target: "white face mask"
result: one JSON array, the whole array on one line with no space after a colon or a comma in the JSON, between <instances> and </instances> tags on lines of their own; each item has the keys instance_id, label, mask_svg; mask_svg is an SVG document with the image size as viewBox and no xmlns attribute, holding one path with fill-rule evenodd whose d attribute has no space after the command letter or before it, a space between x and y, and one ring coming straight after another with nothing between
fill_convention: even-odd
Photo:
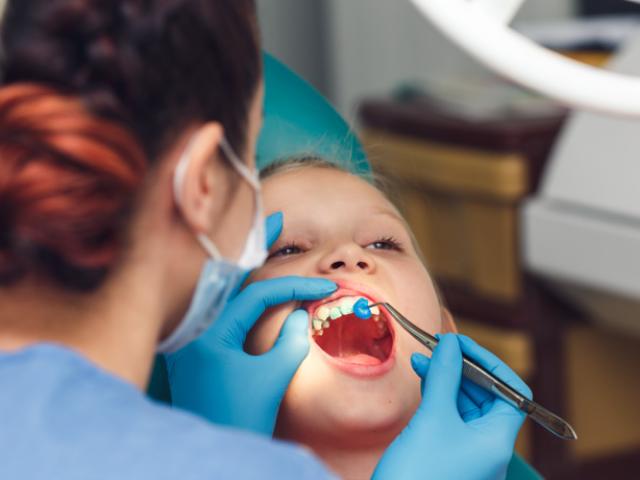
<instances>
[{"instance_id":1,"label":"white face mask","mask_svg":"<svg viewBox=\"0 0 640 480\"><path fill-rule=\"evenodd\" d=\"M223 137L221 148L226 157L242 177L253 187L255 194L255 214L254 223L247 237L243 251L238 261L234 262L224 259L213 242L205 234L197 234L198 241L210 257L205 263L188 311L178 326L158 347L160 353L172 353L182 348L203 333L223 310L231 294L239 288L247 272L261 266L267 257L264 219L262 211L261 191L258 173L247 168ZM177 205L181 205L185 176L190 162L192 141L186 149L176 168L174 176L174 195Z\"/></svg>"}]
</instances>

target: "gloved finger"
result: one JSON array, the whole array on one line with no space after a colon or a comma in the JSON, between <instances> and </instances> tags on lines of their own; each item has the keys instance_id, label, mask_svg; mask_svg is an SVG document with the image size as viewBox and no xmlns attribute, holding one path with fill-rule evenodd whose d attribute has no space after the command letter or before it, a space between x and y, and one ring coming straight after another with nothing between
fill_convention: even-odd
<instances>
[{"instance_id":1,"label":"gloved finger","mask_svg":"<svg viewBox=\"0 0 640 480\"><path fill-rule=\"evenodd\" d=\"M283 226L283 212L276 212L266 217L265 224L266 248L270 249L277 240L282 232Z\"/></svg>"},{"instance_id":2,"label":"gloved finger","mask_svg":"<svg viewBox=\"0 0 640 480\"><path fill-rule=\"evenodd\" d=\"M304 310L296 310L289 315L285 321L280 331L279 336L271 350L262 356L268 358L271 365L277 365L289 378L289 382L302 362L306 357L310 348L308 333L309 329L309 314Z\"/></svg>"},{"instance_id":3,"label":"gloved finger","mask_svg":"<svg viewBox=\"0 0 640 480\"><path fill-rule=\"evenodd\" d=\"M283 226L283 216L282 212L277 212L270 215L265 219L265 238L267 251L276 242L281 233ZM252 272L251 270L242 276L242 281L238 282L238 287L231 293L230 298L231 299L235 298L242 289L247 281Z\"/></svg>"},{"instance_id":4,"label":"gloved finger","mask_svg":"<svg viewBox=\"0 0 640 480\"><path fill-rule=\"evenodd\" d=\"M265 238L267 250L269 250L276 241L282 232L282 227L284 220L283 212L276 212L268 216L265 220ZM240 290L243 288L249 277L253 272L248 272L244 274L241 282L238 282L238 287L231 293L230 298L231 299L235 298Z\"/></svg>"},{"instance_id":5,"label":"gloved finger","mask_svg":"<svg viewBox=\"0 0 640 480\"><path fill-rule=\"evenodd\" d=\"M325 279L289 276L254 282L237 295L205 335L208 338L215 336L236 347L241 348L244 344L247 334L267 308L287 302L296 301L316 300L323 298L334 292L337 288L335 283Z\"/></svg>"},{"instance_id":6,"label":"gloved finger","mask_svg":"<svg viewBox=\"0 0 640 480\"><path fill-rule=\"evenodd\" d=\"M494 394L486 390L467 379L463 378L461 386L461 390L471 399L478 408L484 408L484 406L492 402L496 398Z\"/></svg>"},{"instance_id":7,"label":"gloved finger","mask_svg":"<svg viewBox=\"0 0 640 480\"><path fill-rule=\"evenodd\" d=\"M421 394L424 394L425 383L425 379L428 373L430 359L424 355L417 353L413 353L410 359L412 368L416 374L420 377L421 384L420 389Z\"/></svg>"},{"instance_id":8,"label":"gloved finger","mask_svg":"<svg viewBox=\"0 0 640 480\"><path fill-rule=\"evenodd\" d=\"M467 421L482 415L482 412L478 404L469 396L465 392L463 388L460 389L457 401L458 410L463 420ZM413 353L411 359L411 364L414 371L421 379L421 392L424 394L425 379L428 373L430 359L427 357L419 353Z\"/></svg>"},{"instance_id":9,"label":"gloved finger","mask_svg":"<svg viewBox=\"0 0 640 480\"><path fill-rule=\"evenodd\" d=\"M277 212L270 215L265 219L265 238L267 251L276 242L281 233L283 226L283 216L282 212ZM230 299L235 298L242 289L250 275L254 272L250 271L242 276L242 281L238 283L238 287L234 290L230 296Z\"/></svg>"},{"instance_id":10,"label":"gloved finger","mask_svg":"<svg viewBox=\"0 0 640 480\"><path fill-rule=\"evenodd\" d=\"M432 356L426 378L423 399L415 416L428 414L428 412L437 412L445 417L452 416L460 417L457 408L457 400L460 389L462 369L462 356L458 340L455 335L447 334L442 337Z\"/></svg>"},{"instance_id":11,"label":"gloved finger","mask_svg":"<svg viewBox=\"0 0 640 480\"><path fill-rule=\"evenodd\" d=\"M525 382L509 367L505 363L492 353L482 347L470 338L463 335L458 336L462 351L465 355L493 374L526 397L532 399L532 394L531 390Z\"/></svg>"},{"instance_id":12,"label":"gloved finger","mask_svg":"<svg viewBox=\"0 0 640 480\"><path fill-rule=\"evenodd\" d=\"M478 344L468 337L461 336L460 343L464 353L486 369L528 398L532 398L532 393L529 387L508 366L492 353L481 347ZM499 398L494 398L494 400L485 402L482 406L483 413L482 420L483 424L488 425L490 422L495 424L497 428L504 430L506 428L514 434L515 436L525 418L525 414L508 403Z\"/></svg>"},{"instance_id":13,"label":"gloved finger","mask_svg":"<svg viewBox=\"0 0 640 480\"><path fill-rule=\"evenodd\" d=\"M480 415L484 412L487 406L491 406L495 398L495 395L491 393L467 379L463 376L461 385L461 389L473 402L479 409L478 411ZM470 338L463 335L456 335L461 343L461 349L463 349L462 341L461 339L471 340ZM442 334L439 333L435 335L439 341L442 335ZM467 418L474 417L468 415Z\"/></svg>"}]
</instances>

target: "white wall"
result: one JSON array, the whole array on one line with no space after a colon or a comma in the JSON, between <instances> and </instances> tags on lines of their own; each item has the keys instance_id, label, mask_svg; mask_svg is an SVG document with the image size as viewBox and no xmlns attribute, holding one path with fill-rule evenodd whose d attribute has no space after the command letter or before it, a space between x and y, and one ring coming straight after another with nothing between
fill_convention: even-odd
<instances>
[{"instance_id":1,"label":"white wall","mask_svg":"<svg viewBox=\"0 0 640 480\"><path fill-rule=\"evenodd\" d=\"M257 0L258 12L264 48L275 55L326 94L328 82L330 77L326 69L328 51L325 47L326 0Z\"/></svg>"},{"instance_id":2,"label":"white wall","mask_svg":"<svg viewBox=\"0 0 640 480\"><path fill-rule=\"evenodd\" d=\"M434 75L465 74L479 71L483 69L422 19L408 0L328 0L327 22L328 34L328 69L330 73L329 88L333 101L348 118L353 118L355 103L364 96L388 93L400 83L407 80L415 80ZM574 0L528 0L518 16L518 20L529 19L556 18L572 15Z\"/></svg>"}]
</instances>

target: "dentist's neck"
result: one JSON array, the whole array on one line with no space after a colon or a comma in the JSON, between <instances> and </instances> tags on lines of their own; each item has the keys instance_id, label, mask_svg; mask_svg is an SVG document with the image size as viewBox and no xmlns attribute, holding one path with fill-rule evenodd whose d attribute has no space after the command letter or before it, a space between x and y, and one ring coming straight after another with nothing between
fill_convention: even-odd
<instances>
[{"instance_id":1,"label":"dentist's neck","mask_svg":"<svg viewBox=\"0 0 640 480\"><path fill-rule=\"evenodd\" d=\"M103 369L142 389L146 388L151 369L163 314L157 292L161 291L160 285L154 285L152 276L130 271L93 293L75 293L54 287L47 283L30 278L10 287L0 287L0 351L15 351L40 343L54 343L75 351Z\"/></svg>"}]
</instances>

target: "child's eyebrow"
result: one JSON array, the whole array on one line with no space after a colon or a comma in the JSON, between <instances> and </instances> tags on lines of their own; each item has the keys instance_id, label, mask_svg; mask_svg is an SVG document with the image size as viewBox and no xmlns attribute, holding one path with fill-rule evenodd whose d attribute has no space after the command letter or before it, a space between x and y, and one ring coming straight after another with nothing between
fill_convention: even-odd
<instances>
[{"instance_id":1,"label":"child's eyebrow","mask_svg":"<svg viewBox=\"0 0 640 480\"><path fill-rule=\"evenodd\" d=\"M406 220L397 210L393 209L378 207L372 213L388 217L398 223L410 237L414 237L414 234L410 226ZM411 241L415 244L415 240Z\"/></svg>"},{"instance_id":2,"label":"child's eyebrow","mask_svg":"<svg viewBox=\"0 0 640 480\"><path fill-rule=\"evenodd\" d=\"M405 223L404 218L397 213L396 211L388 209L382 208L376 208L372 213L380 215L382 215L390 217L395 220L403 224Z\"/></svg>"}]
</instances>

